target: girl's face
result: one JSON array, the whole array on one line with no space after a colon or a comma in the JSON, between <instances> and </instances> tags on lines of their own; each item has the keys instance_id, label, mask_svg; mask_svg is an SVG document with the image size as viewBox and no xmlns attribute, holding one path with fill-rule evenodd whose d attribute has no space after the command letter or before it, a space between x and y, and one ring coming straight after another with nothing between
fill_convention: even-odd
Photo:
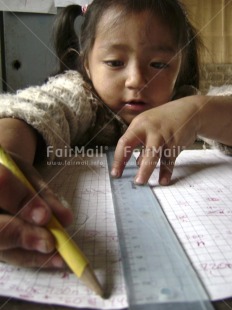
<instances>
[{"instance_id":1,"label":"girl's face","mask_svg":"<svg viewBox=\"0 0 232 310\"><path fill-rule=\"evenodd\" d=\"M159 18L146 11L139 13L119 17L120 9L115 8L106 11L98 25L94 45L88 57L86 65L86 69L96 91L101 98L112 110L123 118L125 122L129 124L133 118L142 112L161 105L170 101L181 64L181 54L177 52L177 48L170 30Z\"/></svg>"}]
</instances>

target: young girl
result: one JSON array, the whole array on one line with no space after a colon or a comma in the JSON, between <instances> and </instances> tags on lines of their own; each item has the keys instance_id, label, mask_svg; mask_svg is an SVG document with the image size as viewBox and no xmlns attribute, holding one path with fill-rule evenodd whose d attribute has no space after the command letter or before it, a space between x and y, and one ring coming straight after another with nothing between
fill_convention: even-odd
<instances>
[{"instance_id":1,"label":"young girl","mask_svg":"<svg viewBox=\"0 0 232 310\"><path fill-rule=\"evenodd\" d=\"M11 153L38 192L44 185L32 166L36 158L46 156L46 146L52 146L54 150L76 145L81 145L87 147L99 145L117 145L112 175L117 177L121 175L125 164L135 146L145 146L138 161L139 167L135 181L140 184L146 183L158 160L161 159L160 183L165 185L169 183L176 155L174 147L186 147L193 143L198 135L215 140L227 152L231 151L232 141L232 98L228 96L205 96L197 95L195 90L199 85L198 51L199 41L182 5L176 0L94 0L84 15L84 20L79 39L74 30L75 18L82 13L80 6L68 6L60 15L56 24L56 48L60 63L60 74L49 79L47 83L39 87L30 87L14 95L8 94L0 95L0 144ZM55 247L53 237L45 227L53 212L64 226L70 224L72 217L69 210L64 208L53 193L47 187L36 197L15 178L10 171L0 165L0 260L9 263L26 266L63 267L64 263L59 255L53 255ZM228 88L224 94L231 95L232 89ZM56 153L48 152L53 160ZM165 150L170 150L168 157Z\"/></svg>"}]
</instances>

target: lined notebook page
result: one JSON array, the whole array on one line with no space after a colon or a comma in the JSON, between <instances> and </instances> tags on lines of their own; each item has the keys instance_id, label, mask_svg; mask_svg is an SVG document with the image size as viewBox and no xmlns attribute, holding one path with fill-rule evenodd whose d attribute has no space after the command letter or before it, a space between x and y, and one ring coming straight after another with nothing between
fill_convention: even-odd
<instances>
[{"instance_id":1,"label":"lined notebook page","mask_svg":"<svg viewBox=\"0 0 232 310\"><path fill-rule=\"evenodd\" d=\"M158 168L153 174L149 184L154 185L153 189L168 218L203 282L209 293L212 300L221 299L232 296L232 157L226 156L215 150L186 150L181 153L177 160L173 175L172 186L162 187L157 184L158 174Z\"/></svg>"},{"instance_id":2,"label":"lined notebook page","mask_svg":"<svg viewBox=\"0 0 232 310\"><path fill-rule=\"evenodd\" d=\"M49 185L70 203L75 213L75 225L69 229L69 232L88 258L100 282L110 297L109 299L103 300L88 289L78 280L76 276L68 271L46 271L31 269L19 268L0 263L0 294L3 296L9 296L27 300L50 304L57 304L76 307L81 307L107 309L126 308L127 302L121 265L115 220L108 169L105 155L101 158L85 158L72 161L69 165L53 167L48 168L45 176L47 180L52 180Z\"/></svg>"}]
</instances>

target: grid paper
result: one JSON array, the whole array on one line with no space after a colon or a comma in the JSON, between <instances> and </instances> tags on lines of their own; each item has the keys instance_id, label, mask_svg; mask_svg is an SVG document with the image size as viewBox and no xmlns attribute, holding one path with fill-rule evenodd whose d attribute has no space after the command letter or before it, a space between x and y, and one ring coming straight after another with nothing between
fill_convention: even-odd
<instances>
[{"instance_id":1,"label":"grid paper","mask_svg":"<svg viewBox=\"0 0 232 310\"><path fill-rule=\"evenodd\" d=\"M162 207L168 219L179 238L190 259L203 282L210 296L211 300L223 299L232 296L232 187L232 157L224 155L216 150L186 150L181 153L177 159L172 179L172 185L166 187L157 185L158 175L158 167L154 172L149 182L153 187L154 192Z\"/></svg>"},{"instance_id":2,"label":"grid paper","mask_svg":"<svg viewBox=\"0 0 232 310\"><path fill-rule=\"evenodd\" d=\"M43 303L64 305L68 306L107 309L118 309L127 307L125 287L122 273L110 184L106 159L104 155L101 159L92 159L86 158L75 160L68 165L54 166L48 172L45 179L50 180L51 176L62 170L60 174L53 179L51 186L73 206L76 219L75 224L69 231L87 256L99 279L111 296L108 300L103 300L90 291L69 271L46 271L14 267L0 262L0 295L7 296ZM162 187L157 184L159 168L157 168L150 179L150 183L168 218L205 285L210 295L212 300L221 299L232 296L232 206L231 202L232 194L232 157L224 156L217 151L207 150L199 151L183 151L178 158L175 166L172 186Z\"/></svg>"},{"instance_id":3,"label":"grid paper","mask_svg":"<svg viewBox=\"0 0 232 310\"><path fill-rule=\"evenodd\" d=\"M14 267L6 264L0 263L0 294L3 296L8 296L42 303L63 305L77 307L81 307L105 309L114 309L125 308L127 304L124 282L121 265L119 249L117 238L117 230L115 220L107 162L105 155L100 158L78 158L68 162L58 162L57 166L47 169L46 174L42 170L42 174L46 180L50 180L54 174L55 177L50 185L60 196L64 197L70 205L74 207L75 218L74 225L70 227L69 232L87 257L105 291L110 295L109 299L104 300L92 292L79 281L75 275L67 270L63 271L48 271Z\"/></svg>"}]
</instances>

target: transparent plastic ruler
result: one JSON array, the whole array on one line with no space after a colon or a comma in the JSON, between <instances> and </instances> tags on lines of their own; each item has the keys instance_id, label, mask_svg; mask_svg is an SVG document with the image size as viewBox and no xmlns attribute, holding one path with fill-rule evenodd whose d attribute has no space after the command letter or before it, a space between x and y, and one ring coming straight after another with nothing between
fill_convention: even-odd
<instances>
[{"instance_id":1,"label":"transparent plastic ruler","mask_svg":"<svg viewBox=\"0 0 232 310\"><path fill-rule=\"evenodd\" d=\"M111 178L111 185L114 203L115 213L124 274L127 290L128 303L130 309L146 310L157 309L164 310L168 309L173 310L189 310L214 309L202 284L192 266L185 252L179 242L155 196L149 186L138 186L134 184L133 180L137 170L135 158L132 156L126 167L122 177L118 179ZM112 166L113 158L113 151L109 151L107 155L109 168Z\"/></svg>"}]
</instances>

